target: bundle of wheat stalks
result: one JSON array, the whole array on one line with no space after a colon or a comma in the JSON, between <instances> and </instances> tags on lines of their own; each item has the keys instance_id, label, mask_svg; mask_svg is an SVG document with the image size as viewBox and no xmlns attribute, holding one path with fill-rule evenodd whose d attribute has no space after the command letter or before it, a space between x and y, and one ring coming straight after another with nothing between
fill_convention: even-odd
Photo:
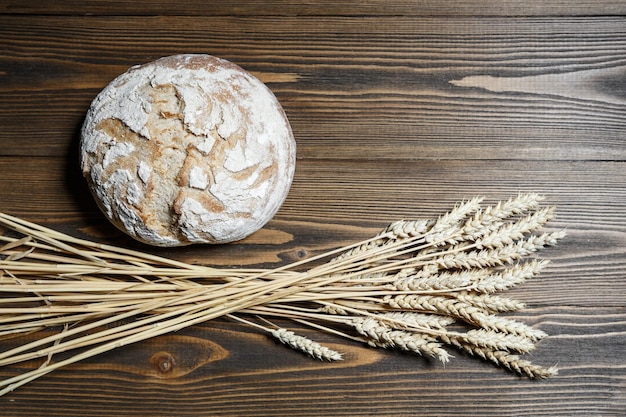
<instances>
[{"instance_id":1,"label":"bundle of wheat stalks","mask_svg":"<svg viewBox=\"0 0 626 417\"><path fill-rule=\"evenodd\" d=\"M371 239L274 269L221 269L184 263L144 253L82 240L0 213L0 223L20 235L0 236L0 337L8 337L48 329L40 339L0 352L0 367L39 358L43 361L40 367L0 382L0 395L63 366L130 344L223 316L261 329L285 344L321 360L340 360L343 355L271 322L285 318L376 347L397 348L446 361L451 357L446 345L483 358L530 377L544 378L556 374L555 367L543 368L520 358L517 354L529 352L546 333L496 313L520 310L524 304L493 293L509 289L538 274L547 262L535 259L521 260L564 236L562 231L544 232L540 230L554 215L554 207L540 207L541 195L524 193L491 206L481 207L481 197L464 202L436 220L396 221ZM73 355L57 361L53 358L56 353L73 351Z\"/></svg>"}]
</instances>

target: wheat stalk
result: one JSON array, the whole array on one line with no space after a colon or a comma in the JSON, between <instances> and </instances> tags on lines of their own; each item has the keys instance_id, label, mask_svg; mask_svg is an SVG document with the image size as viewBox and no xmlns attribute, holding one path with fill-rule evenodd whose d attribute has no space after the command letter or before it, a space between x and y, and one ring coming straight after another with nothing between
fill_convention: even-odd
<instances>
[{"instance_id":1,"label":"wheat stalk","mask_svg":"<svg viewBox=\"0 0 626 417\"><path fill-rule=\"evenodd\" d=\"M497 314L522 309L524 304L495 294L515 286L539 274L547 261L522 259L560 240L565 233L540 231L554 216L554 207L539 207L543 198L536 194L522 194L491 206L481 207L482 198L472 198L436 219L396 221L370 239L273 269L225 269L189 264L137 251L81 240L0 212L0 224L18 234L0 236L0 336L9 337L46 329L61 329L35 340L0 352L0 367L42 357L42 366L0 382L0 396L58 368L120 347L223 316L242 322L270 335L282 343L320 360L341 360L342 355L288 329L264 325L270 317L293 320L299 324L378 347L406 350L446 362L452 357L446 346L475 355L527 376L541 378L554 374L557 370L534 365L508 352L530 352L546 333ZM66 359L54 361L56 353L72 352Z\"/></svg>"}]
</instances>

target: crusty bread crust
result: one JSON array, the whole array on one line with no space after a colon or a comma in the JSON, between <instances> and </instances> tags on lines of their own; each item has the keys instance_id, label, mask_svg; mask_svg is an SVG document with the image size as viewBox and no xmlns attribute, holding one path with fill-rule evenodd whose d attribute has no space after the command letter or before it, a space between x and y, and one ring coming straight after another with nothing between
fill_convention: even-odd
<instances>
[{"instance_id":1,"label":"crusty bread crust","mask_svg":"<svg viewBox=\"0 0 626 417\"><path fill-rule=\"evenodd\" d=\"M112 81L94 100L83 123L80 156L82 171L101 209L114 225L140 241L156 246L179 246L194 243L223 243L241 239L261 228L274 216L286 197L295 172L295 141L287 118L276 98L264 84L233 63L208 55L176 55L132 68Z\"/></svg>"}]
</instances>

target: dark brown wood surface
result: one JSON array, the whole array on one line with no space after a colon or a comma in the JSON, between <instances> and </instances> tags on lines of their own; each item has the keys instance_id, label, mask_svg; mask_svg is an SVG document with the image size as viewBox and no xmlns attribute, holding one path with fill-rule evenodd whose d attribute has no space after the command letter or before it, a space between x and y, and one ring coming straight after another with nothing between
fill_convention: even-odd
<instances>
[{"instance_id":1,"label":"dark brown wood surface","mask_svg":"<svg viewBox=\"0 0 626 417\"><path fill-rule=\"evenodd\" d=\"M551 334L532 354L533 362L560 367L559 377L533 382L459 353L446 367L415 356L376 350L328 335L314 336L345 354L342 363L318 363L278 345L253 329L221 319L105 354L52 373L0 399L1 416L626 416L626 7L624 2L563 1L408 1L318 2L92 1L0 1L0 210L82 237L149 251L189 262L216 265L277 266L371 236L390 221L405 217L436 217L464 198L482 194L491 202L525 191L538 191L559 207L553 227L567 228L569 237L543 255L554 262L541 276L512 291L529 306L517 316ZM290 119L298 144L298 165L291 193L278 214L264 229L244 241L224 246L150 249L131 241L105 222L78 172L77 144L80 125L91 100L109 81L129 67L169 54L208 53L229 59L257 75L276 93ZM1 379L27 368L0 369Z\"/></svg>"}]
</instances>

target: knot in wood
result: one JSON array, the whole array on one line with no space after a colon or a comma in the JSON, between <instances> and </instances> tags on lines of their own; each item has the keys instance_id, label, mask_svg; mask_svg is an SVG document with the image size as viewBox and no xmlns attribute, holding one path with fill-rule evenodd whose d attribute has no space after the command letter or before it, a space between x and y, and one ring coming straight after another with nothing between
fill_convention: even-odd
<instances>
[{"instance_id":1,"label":"knot in wood","mask_svg":"<svg viewBox=\"0 0 626 417\"><path fill-rule=\"evenodd\" d=\"M174 357L170 353L161 351L156 353L150 358L150 362L153 367L161 374L171 374L176 366L176 361Z\"/></svg>"}]
</instances>

